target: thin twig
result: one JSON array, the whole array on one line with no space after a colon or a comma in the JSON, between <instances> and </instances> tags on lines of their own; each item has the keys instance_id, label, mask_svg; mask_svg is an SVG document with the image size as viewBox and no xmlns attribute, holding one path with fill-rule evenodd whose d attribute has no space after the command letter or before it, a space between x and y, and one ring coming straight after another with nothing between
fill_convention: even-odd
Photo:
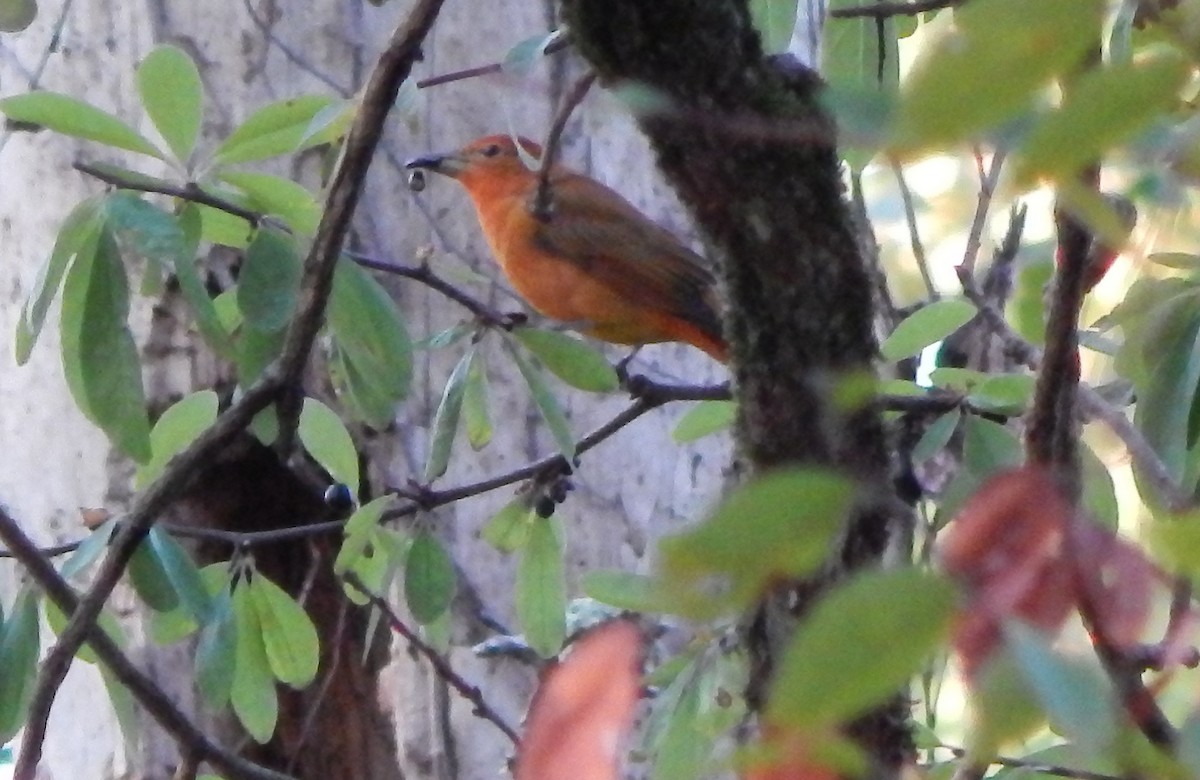
<instances>
[{"instance_id":1,"label":"thin twig","mask_svg":"<svg viewBox=\"0 0 1200 780\"><path fill-rule=\"evenodd\" d=\"M1122 441L1135 465L1153 488L1157 505L1174 512L1185 511L1194 505L1193 501L1179 486L1165 464L1124 412L1107 401L1091 386L1081 383L1078 397L1080 413L1086 418L1102 421ZM1037 372L1042 366L1042 352L1014 331L1001 312L986 301L972 280L959 270L959 277L966 298L976 306L991 330L1000 338L1009 354L1020 363Z\"/></svg>"},{"instance_id":2,"label":"thin twig","mask_svg":"<svg viewBox=\"0 0 1200 780\"><path fill-rule=\"evenodd\" d=\"M379 60L364 93L362 104L346 142L344 158L335 174L323 215L303 270L297 305L280 355L264 371L260 379L184 451L171 460L161 476L136 498L129 514L114 538L92 584L44 661L34 689L31 706L48 711L73 657L86 637L144 535L166 507L204 472L206 465L270 403L297 386L321 322L334 271L355 205L364 186L367 170L388 113L399 88L420 53L420 45L442 6L443 0L420 0L397 30ZM45 735L44 724L40 733L26 733L22 754L27 760L23 777L32 777ZM284 420L280 414L281 435L294 433L295 418ZM37 745L29 755L25 750L27 745Z\"/></svg>"},{"instance_id":3,"label":"thin twig","mask_svg":"<svg viewBox=\"0 0 1200 780\"><path fill-rule=\"evenodd\" d=\"M908 15L913 15L955 6L962 4L966 0L913 0L909 2L881 2L846 8L835 9L829 10L829 17L834 18L855 18L866 17L883 18Z\"/></svg>"},{"instance_id":4,"label":"thin twig","mask_svg":"<svg viewBox=\"0 0 1200 780\"><path fill-rule=\"evenodd\" d=\"M288 776L250 762L223 748L196 727L174 704L166 693L151 679L135 666L111 638L92 621L83 626L87 642L100 660L146 710L178 743L182 754L198 754L231 779L242 778L249 780L289 780ZM70 615L79 609L81 601L72 588L53 567L12 517L0 509L0 538L51 600L66 614ZM34 717L44 718L49 712L36 712L31 709L14 778L28 780L36 776L36 755L40 753L40 744L44 737L44 723L40 725L41 737L32 729ZM38 744L34 744L31 737L37 737Z\"/></svg>"},{"instance_id":5,"label":"thin twig","mask_svg":"<svg viewBox=\"0 0 1200 780\"><path fill-rule=\"evenodd\" d=\"M197 184L189 183L179 186L167 183L157 184L144 179L136 179L77 160L73 165L74 169L118 188L136 191L161 194L211 207L247 221L251 227L257 227L264 219L264 215L243 207L226 199L210 194Z\"/></svg>"},{"instance_id":6,"label":"thin twig","mask_svg":"<svg viewBox=\"0 0 1200 780\"><path fill-rule=\"evenodd\" d=\"M431 646L425 642L403 622L385 599L371 591L354 572L347 572L344 576L345 581L367 598L386 618L391 628L405 639L413 649L428 661L437 675L464 699L472 704L474 714L493 724L514 744L520 743L520 736L487 702L479 688L469 683Z\"/></svg>"},{"instance_id":7,"label":"thin twig","mask_svg":"<svg viewBox=\"0 0 1200 780\"><path fill-rule=\"evenodd\" d=\"M563 132L571 114L581 102L596 79L596 73L590 70L577 80L561 105L545 141L539 171L537 188L531 208L531 212L539 221L546 222L551 219L553 211L553 199L550 184L550 178L557 160Z\"/></svg>"},{"instance_id":8,"label":"thin twig","mask_svg":"<svg viewBox=\"0 0 1200 780\"><path fill-rule=\"evenodd\" d=\"M527 316L522 312L503 313L464 292L450 282L437 275L428 264L408 266L375 259L357 252L348 251L344 254L363 267L417 281L459 304L472 313L481 324L505 330L509 330L526 322Z\"/></svg>"},{"instance_id":9,"label":"thin twig","mask_svg":"<svg viewBox=\"0 0 1200 780\"><path fill-rule=\"evenodd\" d=\"M1078 780L1125 780L1124 778L1097 772L1046 763L1032 759L997 756L988 759L988 765L1016 768L1025 768L1034 770L1039 773ZM958 758L968 757L968 751L959 747L941 746L954 754ZM986 775L986 766L981 769Z\"/></svg>"},{"instance_id":10,"label":"thin twig","mask_svg":"<svg viewBox=\"0 0 1200 780\"><path fill-rule=\"evenodd\" d=\"M983 231L986 225L988 212L1000 175L1006 152L1002 149L996 149L993 154L990 167L985 174L982 168L982 154L977 150L977 160L980 176L980 191L966 244L962 265L969 274L973 274L975 265L982 242Z\"/></svg>"},{"instance_id":11,"label":"thin twig","mask_svg":"<svg viewBox=\"0 0 1200 780\"><path fill-rule=\"evenodd\" d=\"M266 40L276 46L290 61L344 98L352 95L352 90L340 84L334 79L314 66L311 61L287 44L275 34L272 24L258 16L253 7L251 0L244 0L243 4L248 16Z\"/></svg>"},{"instance_id":12,"label":"thin twig","mask_svg":"<svg viewBox=\"0 0 1200 780\"><path fill-rule=\"evenodd\" d=\"M417 81L416 85L419 90L457 81L503 72L504 62L497 62L430 77ZM570 44L569 36L565 36L553 41L543 49L543 55L550 55L566 49Z\"/></svg>"},{"instance_id":13,"label":"thin twig","mask_svg":"<svg viewBox=\"0 0 1200 780\"><path fill-rule=\"evenodd\" d=\"M933 280L924 247L920 237L913 196L905 178L902 166L898 163L893 163L892 168L898 184L905 213L910 239L911 248L930 300L936 300L940 297Z\"/></svg>"}]
</instances>

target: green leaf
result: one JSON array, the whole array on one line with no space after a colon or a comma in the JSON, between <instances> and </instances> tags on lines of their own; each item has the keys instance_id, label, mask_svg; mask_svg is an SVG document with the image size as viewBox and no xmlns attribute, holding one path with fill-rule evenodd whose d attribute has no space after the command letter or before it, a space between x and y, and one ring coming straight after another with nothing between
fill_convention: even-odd
<instances>
[{"instance_id":1,"label":"green leaf","mask_svg":"<svg viewBox=\"0 0 1200 780\"><path fill-rule=\"evenodd\" d=\"M970 414L964 421L964 462L973 473L981 477L987 477L999 471L1018 466L1024 461L1024 453L1021 443L1013 432L1002 425Z\"/></svg>"},{"instance_id":2,"label":"green leaf","mask_svg":"<svg viewBox=\"0 0 1200 780\"><path fill-rule=\"evenodd\" d=\"M1138 396L1133 420L1176 480L1181 479L1187 466L1189 422L1192 407L1200 382L1200 313L1192 306L1177 306L1162 322L1164 326L1157 338L1147 344L1154 351L1144 356L1148 376L1141 383L1136 376Z\"/></svg>"},{"instance_id":3,"label":"green leaf","mask_svg":"<svg viewBox=\"0 0 1200 780\"><path fill-rule=\"evenodd\" d=\"M781 577L797 577L811 573L828 556L832 539L841 527L855 497L854 485L841 475L817 469L794 469L771 472L735 490L708 520L698 527L666 539L660 545L666 583L680 600L679 608L690 615L709 616L750 603L769 582ZM714 593L710 587L715 575L729 580L724 591Z\"/></svg>"},{"instance_id":4,"label":"green leaf","mask_svg":"<svg viewBox=\"0 0 1200 780\"><path fill-rule=\"evenodd\" d=\"M435 620L448 609L456 591L457 583L453 563L441 543L428 532L421 532L414 537L406 559L404 583L406 601L413 616L419 623L426 624Z\"/></svg>"},{"instance_id":5,"label":"green leaf","mask_svg":"<svg viewBox=\"0 0 1200 780\"><path fill-rule=\"evenodd\" d=\"M107 667L101 666L99 672L123 738L128 747L137 744L139 739L145 732L139 720L134 698L128 688L116 678L114 674Z\"/></svg>"},{"instance_id":6,"label":"green leaf","mask_svg":"<svg viewBox=\"0 0 1200 780\"><path fill-rule=\"evenodd\" d=\"M1014 658L1056 730L1086 751L1100 753L1109 750L1118 732L1118 723L1112 686L1100 670L1079 661L1071 661L1055 653L1047 640L1031 628L1017 623L1011 623L1005 626L1005 635Z\"/></svg>"},{"instance_id":7,"label":"green leaf","mask_svg":"<svg viewBox=\"0 0 1200 780\"><path fill-rule=\"evenodd\" d=\"M307 95L277 101L258 110L220 144L214 154L214 163L221 166L265 159L325 143L338 135L335 127L316 134L308 134L308 127L319 112L334 101L332 97L320 95Z\"/></svg>"},{"instance_id":8,"label":"green leaf","mask_svg":"<svg viewBox=\"0 0 1200 780\"><path fill-rule=\"evenodd\" d=\"M1112 475L1090 446L1084 446L1081 450L1081 459L1083 482L1083 507L1101 524L1114 532L1118 530L1119 507Z\"/></svg>"},{"instance_id":9,"label":"green leaf","mask_svg":"<svg viewBox=\"0 0 1200 780\"><path fill-rule=\"evenodd\" d=\"M236 637L235 662L230 700L234 712L251 737L261 744L267 742L273 734L278 716L278 703L275 688L275 680L267 657L261 625L249 586L243 581L235 586L232 597Z\"/></svg>"},{"instance_id":10,"label":"green leaf","mask_svg":"<svg viewBox=\"0 0 1200 780\"><path fill-rule=\"evenodd\" d=\"M130 582L138 596L145 604L155 611L164 612L172 610L181 604L180 597L167 573L166 568L155 549L147 540L143 540L135 550L129 562L127 573Z\"/></svg>"},{"instance_id":11,"label":"green leaf","mask_svg":"<svg viewBox=\"0 0 1200 780\"><path fill-rule=\"evenodd\" d=\"M832 96L874 97L876 103L883 103L882 97L895 95L899 81L899 61L896 24L893 19L851 18L844 19L827 17L823 26L821 48L821 74L833 90ZM860 149L852 148L842 150L853 171L861 171L874 155L875 148ZM829 10L855 5L858 0L831 0ZM856 134L847 134L847 139L853 139Z\"/></svg>"},{"instance_id":12,"label":"green leaf","mask_svg":"<svg viewBox=\"0 0 1200 780\"><path fill-rule=\"evenodd\" d=\"M200 211L194 204L188 204L177 218L184 237L184 248L175 260L174 273L180 289L191 310L197 325L206 342L221 357L232 361L234 352L230 335L232 328L228 328L223 324L214 301L210 296L206 285L199 275L198 267L197 250L202 230Z\"/></svg>"},{"instance_id":13,"label":"green leaf","mask_svg":"<svg viewBox=\"0 0 1200 780\"><path fill-rule=\"evenodd\" d=\"M37 598L31 589L23 588L18 594L0 633L0 667L5 671L0 676L0 744L7 742L15 735L25 720L37 673L37 663L40 647Z\"/></svg>"},{"instance_id":14,"label":"green leaf","mask_svg":"<svg viewBox=\"0 0 1200 780\"><path fill-rule=\"evenodd\" d=\"M194 669L197 687L206 704L214 710L222 710L229 703L234 681L237 658L237 624L234 613L231 587L225 586L213 598L209 620L201 629L195 650Z\"/></svg>"},{"instance_id":15,"label":"green leaf","mask_svg":"<svg viewBox=\"0 0 1200 780\"><path fill-rule=\"evenodd\" d=\"M140 258L159 263L164 269L172 269L186 249L183 231L177 218L131 192L119 191L108 196L104 202L104 212L107 218L106 225L114 234L122 246L133 249Z\"/></svg>"},{"instance_id":16,"label":"green leaf","mask_svg":"<svg viewBox=\"0 0 1200 780\"><path fill-rule=\"evenodd\" d=\"M925 149L949 146L1013 119L1026 111L1054 76L1071 71L1100 36L1105 4L1102 0L977 0L954 12L954 23L914 66L905 83L897 121L891 132L894 151L902 155Z\"/></svg>"},{"instance_id":17,"label":"green leaf","mask_svg":"<svg viewBox=\"0 0 1200 780\"><path fill-rule=\"evenodd\" d=\"M1023 145L1014 174L1016 187L1032 187L1040 178L1060 181L1073 176L1085 166L1093 163L1112 147L1135 137L1177 102L1179 92L1190 75L1191 69L1182 56L1172 50L1162 50L1154 54L1123 65L1113 65L1088 71L1067 89L1062 106L1047 115L1036 124Z\"/></svg>"},{"instance_id":18,"label":"green leaf","mask_svg":"<svg viewBox=\"0 0 1200 780\"><path fill-rule=\"evenodd\" d=\"M684 780L705 776L704 764L712 742L698 729L699 699L699 687L693 684L680 689L675 705L670 710L659 739L650 780ZM694 675L680 676L690 682L694 681Z\"/></svg>"},{"instance_id":19,"label":"green leaf","mask_svg":"<svg viewBox=\"0 0 1200 780\"><path fill-rule=\"evenodd\" d=\"M22 308L21 315L18 321L14 351L18 365L23 365L27 362L42 328L51 303L58 292L70 262L80 253L90 257L94 252L103 223L100 198L90 198L78 204L65 219L60 229L50 257L40 271L39 276Z\"/></svg>"},{"instance_id":20,"label":"green leaf","mask_svg":"<svg viewBox=\"0 0 1200 780\"><path fill-rule=\"evenodd\" d=\"M36 19L38 7L36 0L0 0L0 32L19 32L27 28Z\"/></svg>"},{"instance_id":21,"label":"green leaf","mask_svg":"<svg viewBox=\"0 0 1200 780\"><path fill-rule=\"evenodd\" d=\"M179 161L186 163L194 148L203 118L203 89L199 72L191 58L179 48L164 43L151 51L137 69L137 84L143 105L159 133L165 139Z\"/></svg>"},{"instance_id":22,"label":"green leaf","mask_svg":"<svg viewBox=\"0 0 1200 780\"><path fill-rule=\"evenodd\" d=\"M466 384L474 352L473 349L464 354L449 376L433 420L430 449L423 477L428 481L438 478L444 474L448 465L454 439L458 430Z\"/></svg>"},{"instance_id":23,"label":"green leaf","mask_svg":"<svg viewBox=\"0 0 1200 780\"><path fill-rule=\"evenodd\" d=\"M356 114L358 103L354 98L332 102L317 112L309 122L297 145L300 148L308 148L312 139L318 138L323 139L317 143L332 142L345 136ZM409 89L415 91L415 81L411 76L402 83L397 100L396 108L400 107L401 99Z\"/></svg>"},{"instance_id":24,"label":"green leaf","mask_svg":"<svg viewBox=\"0 0 1200 780\"><path fill-rule=\"evenodd\" d=\"M731 427L736 418L737 404L733 401L710 400L697 403L682 416L672 432L672 438L678 443L687 443Z\"/></svg>"},{"instance_id":25,"label":"green leaf","mask_svg":"<svg viewBox=\"0 0 1200 780\"><path fill-rule=\"evenodd\" d=\"M773 54L787 50L796 24L797 10L797 0L750 0L749 7L752 22L761 39L764 53Z\"/></svg>"},{"instance_id":26,"label":"green leaf","mask_svg":"<svg viewBox=\"0 0 1200 780\"><path fill-rule=\"evenodd\" d=\"M70 390L81 411L105 432L118 448L140 464L151 457L148 420L142 383L140 360L136 345L126 323L129 312L128 282L117 251L115 240L108 231L101 231L93 254L80 253L68 271L64 285L61 321L61 342L64 372Z\"/></svg>"},{"instance_id":27,"label":"green leaf","mask_svg":"<svg viewBox=\"0 0 1200 780\"><path fill-rule=\"evenodd\" d=\"M228 213L219 209L201 205L192 204L201 216L202 238L214 244L243 249L248 246L254 232L254 227L246 219ZM225 197L225 192L220 194Z\"/></svg>"},{"instance_id":28,"label":"green leaf","mask_svg":"<svg viewBox=\"0 0 1200 780\"><path fill-rule=\"evenodd\" d=\"M523 549L518 565L515 590L515 607L518 620L528 645L544 659L556 656L565 640L566 584L561 543L551 520L539 518L532 523L528 542Z\"/></svg>"},{"instance_id":29,"label":"green leaf","mask_svg":"<svg viewBox=\"0 0 1200 780\"><path fill-rule=\"evenodd\" d=\"M493 425L489 414L486 368L482 352L474 350L463 394L463 404L462 413L469 443L474 450L479 451L491 441L493 434Z\"/></svg>"},{"instance_id":30,"label":"green leaf","mask_svg":"<svg viewBox=\"0 0 1200 780\"><path fill-rule=\"evenodd\" d=\"M506 340L504 346L517 365L520 372L530 390L531 396L557 445L561 454L569 461L573 460L575 453L575 442L564 413L556 398L551 394L540 371Z\"/></svg>"},{"instance_id":31,"label":"green leaf","mask_svg":"<svg viewBox=\"0 0 1200 780\"><path fill-rule=\"evenodd\" d=\"M154 525L148 533L147 540L162 565L164 572L181 601L199 624L207 623L212 607L212 601L199 569L179 543L160 527Z\"/></svg>"},{"instance_id":32,"label":"green leaf","mask_svg":"<svg viewBox=\"0 0 1200 780\"><path fill-rule=\"evenodd\" d=\"M340 261L335 272L333 287L327 313L334 340L346 364L349 383L365 414L365 422L380 430L392 423L395 406L407 396L412 377L412 346L406 328L394 301L374 278L356 264Z\"/></svg>"},{"instance_id":33,"label":"green leaf","mask_svg":"<svg viewBox=\"0 0 1200 780\"><path fill-rule=\"evenodd\" d=\"M135 486L140 490L160 475L172 457L182 451L216 421L218 410L218 399L216 393L210 390L201 390L186 396L175 403L162 413L150 433L151 459L139 466L136 473Z\"/></svg>"},{"instance_id":34,"label":"green leaf","mask_svg":"<svg viewBox=\"0 0 1200 780\"><path fill-rule=\"evenodd\" d=\"M269 228L259 228L246 252L238 283L237 301L247 324L257 330L268 332L278 331L286 326L295 308L303 265L294 238Z\"/></svg>"},{"instance_id":35,"label":"green leaf","mask_svg":"<svg viewBox=\"0 0 1200 780\"><path fill-rule=\"evenodd\" d=\"M268 578L259 574L249 584L250 595L255 608L269 665L274 676L282 682L298 690L306 686L316 677L320 655L320 646L315 626L305 610L287 593Z\"/></svg>"},{"instance_id":36,"label":"green leaf","mask_svg":"<svg viewBox=\"0 0 1200 780\"><path fill-rule=\"evenodd\" d=\"M344 530L344 540L334 563L333 572L340 576L353 567L356 560L361 557L379 529L379 524L384 512L395 499L392 495L384 495L358 508L347 520Z\"/></svg>"},{"instance_id":37,"label":"green leaf","mask_svg":"<svg viewBox=\"0 0 1200 780\"><path fill-rule=\"evenodd\" d=\"M126 646L127 641L126 637L113 613L106 608L100 612L97 622L113 643L120 647ZM55 635L60 636L68 624L68 618L53 601L46 599L43 604L47 624ZM97 664L100 660L88 641L82 645L75 655L79 660L91 664Z\"/></svg>"},{"instance_id":38,"label":"green leaf","mask_svg":"<svg viewBox=\"0 0 1200 780\"><path fill-rule=\"evenodd\" d=\"M507 504L495 515L491 518L481 531L481 537L499 551L509 553L519 550L527 544L532 526L538 519L536 514L523 495L519 496Z\"/></svg>"},{"instance_id":39,"label":"green leaf","mask_svg":"<svg viewBox=\"0 0 1200 780\"><path fill-rule=\"evenodd\" d=\"M297 233L311 235L315 232L320 219L321 209L313 195L302 186L288 179L267 174L238 171L225 171L220 174L220 179L242 190L248 197L248 206L257 212L280 217Z\"/></svg>"},{"instance_id":40,"label":"green leaf","mask_svg":"<svg viewBox=\"0 0 1200 780\"><path fill-rule=\"evenodd\" d=\"M941 415L928 426L912 450L911 456L913 463L918 464L923 463L943 450L949 442L960 422L962 415L960 409L955 408Z\"/></svg>"},{"instance_id":41,"label":"green leaf","mask_svg":"<svg viewBox=\"0 0 1200 780\"><path fill-rule=\"evenodd\" d=\"M340 418L332 409L314 398L305 398L299 420L298 433L301 442L310 455L337 481L348 486L352 492L358 491L360 478L358 455L352 437Z\"/></svg>"},{"instance_id":42,"label":"green leaf","mask_svg":"<svg viewBox=\"0 0 1200 780\"><path fill-rule=\"evenodd\" d=\"M972 319L976 313L975 307L965 300L945 299L928 304L904 319L884 341L880 348L882 354L888 361L896 361L917 355L926 347L948 337Z\"/></svg>"},{"instance_id":43,"label":"green leaf","mask_svg":"<svg viewBox=\"0 0 1200 780\"><path fill-rule=\"evenodd\" d=\"M119 517L111 517L89 534L63 564L60 570L60 575L65 579L72 579L84 572L104 553L110 541L118 526Z\"/></svg>"},{"instance_id":44,"label":"green leaf","mask_svg":"<svg viewBox=\"0 0 1200 780\"><path fill-rule=\"evenodd\" d=\"M523 40L512 46L505 54L502 65L504 72L519 76L526 75L537 61L545 54L546 48L565 36L566 32L565 28L560 28L545 34L531 37Z\"/></svg>"},{"instance_id":45,"label":"green leaf","mask_svg":"<svg viewBox=\"0 0 1200 780\"><path fill-rule=\"evenodd\" d=\"M579 389L592 392L610 392L619 388L620 383L615 371L602 354L582 341L560 332L525 327L514 329L512 333L549 371L568 384Z\"/></svg>"},{"instance_id":46,"label":"green leaf","mask_svg":"<svg viewBox=\"0 0 1200 780\"><path fill-rule=\"evenodd\" d=\"M808 727L841 723L899 691L949 634L956 598L955 588L946 580L914 568L864 573L835 589L818 603L800 627L777 668L768 714L773 723Z\"/></svg>"},{"instance_id":47,"label":"green leaf","mask_svg":"<svg viewBox=\"0 0 1200 780\"><path fill-rule=\"evenodd\" d=\"M282 328L274 331L264 331L249 327L241 327L235 345L235 359L238 381L242 387L249 387L261 374L264 369L281 353L286 336L286 329ZM260 417L275 414L273 406L260 413Z\"/></svg>"},{"instance_id":48,"label":"green leaf","mask_svg":"<svg viewBox=\"0 0 1200 780\"><path fill-rule=\"evenodd\" d=\"M48 91L34 91L0 100L0 112L6 115L9 120L42 126L59 133L162 159L162 153L146 139L118 118L87 103L67 95Z\"/></svg>"},{"instance_id":49,"label":"green leaf","mask_svg":"<svg viewBox=\"0 0 1200 780\"><path fill-rule=\"evenodd\" d=\"M970 392L967 399L971 404L987 410L1009 415L1022 413L1030 404L1035 386L1035 377L1027 374L997 374L990 376Z\"/></svg>"},{"instance_id":50,"label":"green leaf","mask_svg":"<svg viewBox=\"0 0 1200 780\"><path fill-rule=\"evenodd\" d=\"M660 582L653 577L619 570L593 570L585 573L582 579L582 589L586 596L620 609L638 612L669 612L669 605Z\"/></svg>"}]
</instances>

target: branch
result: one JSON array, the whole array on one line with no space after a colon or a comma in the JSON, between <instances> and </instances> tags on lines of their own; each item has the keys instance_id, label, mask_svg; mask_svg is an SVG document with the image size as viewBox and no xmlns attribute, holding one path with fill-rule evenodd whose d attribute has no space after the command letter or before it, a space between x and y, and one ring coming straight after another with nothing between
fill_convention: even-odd
<instances>
[{"instance_id":1,"label":"branch","mask_svg":"<svg viewBox=\"0 0 1200 780\"><path fill-rule=\"evenodd\" d=\"M427 659L437 675L473 706L473 713L496 726L515 745L521 741L516 731L487 703L478 687L470 684L454 670L450 664L432 647L426 643L400 619L388 602L365 586L354 572L347 572L343 579L364 596L384 615L392 629L406 640L414 651Z\"/></svg>"},{"instance_id":2,"label":"branch","mask_svg":"<svg viewBox=\"0 0 1200 780\"><path fill-rule=\"evenodd\" d=\"M406 266L378 260L356 252L346 251L344 254L363 267L413 280L423 284L462 306L472 313L481 324L508 331L527 321L527 315L523 312L502 313L463 291L453 284L434 273L427 263L414 266Z\"/></svg>"},{"instance_id":3,"label":"branch","mask_svg":"<svg viewBox=\"0 0 1200 780\"><path fill-rule=\"evenodd\" d=\"M504 68L504 62L495 62L483 66L479 66L440 75L430 77L417 81L416 85L419 90L453 82L502 72ZM564 36L553 41L543 49L543 55L550 55L566 49L571 43L569 36Z\"/></svg>"},{"instance_id":4,"label":"branch","mask_svg":"<svg viewBox=\"0 0 1200 780\"><path fill-rule=\"evenodd\" d=\"M966 0L914 0L910 2L880 2L873 4L831 10L828 15L832 18L852 18L871 17L880 19L897 16L912 15L961 5Z\"/></svg>"},{"instance_id":5,"label":"branch","mask_svg":"<svg viewBox=\"0 0 1200 780\"><path fill-rule=\"evenodd\" d=\"M564 100L556 116L546 139L540 164L537 187L531 208L532 215L540 221L547 222L552 218L553 206L550 178L558 155L562 133L570 116L583 99L596 79L596 73L590 70L578 79Z\"/></svg>"},{"instance_id":6,"label":"branch","mask_svg":"<svg viewBox=\"0 0 1200 780\"><path fill-rule=\"evenodd\" d=\"M81 161L75 161L72 168L106 183L127 190L161 194L208 206L248 221L251 227L258 227L265 217L260 214L221 197L210 194L199 185L193 182L180 186L156 182L147 178L136 178Z\"/></svg>"},{"instance_id":7,"label":"branch","mask_svg":"<svg viewBox=\"0 0 1200 780\"><path fill-rule=\"evenodd\" d=\"M893 163L892 168L898 184L910 237L910 244L922 279L931 300L937 300L940 296L931 275L926 254L919 233L913 197L904 175L902 166L898 163Z\"/></svg>"},{"instance_id":8,"label":"branch","mask_svg":"<svg viewBox=\"0 0 1200 780\"><path fill-rule=\"evenodd\" d=\"M1016 768L1027 768L1039 773L1078 780L1124 780L1124 778L1092 771L1050 764L1032 759L996 756L988 759L988 765ZM943 746L958 758L964 758L970 756L967 750L957 747ZM986 773L986 767L975 769Z\"/></svg>"},{"instance_id":9,"label":"branch","mask_svg":"<svg viewBox=\"0 0 1200 780\"><path fill-rule=\"evenodd\" d=\"M400 85L420 53L420 44L440 10L443 0L420 0L405 23L398 27L378 63L364 93L362 105L347 139L343 160L334 177L322 218L304 267L298 302L280 355L264 371L262 377L207 430L169 463L163 474L135 500L130 512L115 537L94 581L44 662L33 694L33 702L48 710L72 660L83 642L145 533L176 496L189 487L210 461L270 403L296 386L322 319L324 305L331 288L333 272L383 124ZM291 409L281 410L281 438L291 438L299 405L295 396ZM26 734L27 744L36 744L38 753L45 731Z\"/></svg>"},{"instance_id":10,"label":"branch","mask_svg":"<svg viewBox=\"0 0 1200 780\"><path fill-rule=\"evenodd\" d=\"M965 248L962 265L968 272L973 273L975 264L982 241L982 236L991 201L997 185L1005 157L1005 150L997 149L993 154L990 168L984 173L982 165L982 157L977 150L976 158L980 176L980 192Z\"/></svg>"},{"instance_id":11,"label":"branch","mask_svg":"<svg viewBox=\"0 0 1200 780\"><path fill-rule=\"evenodd\" d=\"M100 660L131 693L147 711L179 744L181 754L201 757L230 778L243 778L247 780L289 780L288 776L250 762L216 744L177 709L167 694L151 679L136 667L109 636L91 620L83 628L90 646ZM50 564L13 518L0 509L0 538L54 603L66 614L70 615L79 609L81 602L72 588ZM14 776L18 780L28 780L35 777L49 711L48 703L34 702L32 706Z\"/></svg>"},{"instance_id":12,"label":"branch","mask_svg":"<svg viewBox=\"0 0 1200 780\"><path fill-rule=\"evenodd\" d=\"M1165 464L1124 412L1108 402L1091 386L1082 383L1078 389L1079 412L1086 418L1098 420L1106 424L1124 444L1136 467L1153 487L1158 505L1173 512L1187 511L1195 503L1179 486ZM1032 370L1041 370L1043 357L1041 351L1014 331L999 310L986 301L971 279L963 274L960 268L959 277L966 298L975 304L987 325L1003 342L1006 350L1016 360Z\"/></svg>"}]
</instances>

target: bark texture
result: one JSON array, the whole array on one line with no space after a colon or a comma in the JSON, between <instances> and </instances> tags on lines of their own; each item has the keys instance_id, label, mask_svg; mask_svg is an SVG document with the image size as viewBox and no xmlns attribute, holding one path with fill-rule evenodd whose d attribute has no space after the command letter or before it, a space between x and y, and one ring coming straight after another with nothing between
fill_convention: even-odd
<instances>
[{"instance_id":1,"label":"bark texture","mask_svg":"<svg viewBox=\"0 0 1200 780\"><path fill-rule=\"evenodd\" d=\"M836 464L858 477L868 494L847 528L839 555L821 581L803 584L768 599L749 631L758 664L750 693L758 701L773 659L813 596L844 573L879 561L889 542L888 448L878 415L861 407L850 411L836 400L840 383L871 371L876 352L871 280L857 244L843 190L832 123L818 105L819 79L792 61L764 58L744 0L564 0L564 13L580 49L609 87L630 82L652 89L651 109L638 118L666 175L724 265L730 305L727 323L739 400L738 443L751 470L760 471L791 464ZM905 706L899 698L851 727L883 768L896 768L911 752Z\"/></svg>"}]
</instances>

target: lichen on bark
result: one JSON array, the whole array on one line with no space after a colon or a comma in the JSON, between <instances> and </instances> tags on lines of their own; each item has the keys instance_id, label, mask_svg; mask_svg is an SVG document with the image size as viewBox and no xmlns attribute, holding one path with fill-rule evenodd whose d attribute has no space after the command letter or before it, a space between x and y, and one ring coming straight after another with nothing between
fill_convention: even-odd
<instances>
[{"instance_id":1,"label":"lichen on bark","mask_svg":"<svg viewBox=\"0 0 1200 780\"><path fill-rule=\"evenodd\" d=\"M831 464L854 474L871 494L849 522L840 551L819 580L798 584L767 599L747 634L757 661L750 696L759 701L772 659L811 600L845 573L878 562L888 545L891 510L888 445L878 413L863 405L849 410L836 398L842 381L869 373L877 353L870 276L855 237L836 151L836 129L820 106L820 78L788 58L765 58L744 0L563 0L563 14L578 48L609 88L632 82L651 92L654 111L642 111L637 120L654 148L662 172L694 216L713 254L721 261L729 303L726 324L739 407L737 434L740 453L752 472L795 464ZM911 752L906 706L899 697L849 727L881 767L896 768Z\"/></svg>"}]
</instances>

